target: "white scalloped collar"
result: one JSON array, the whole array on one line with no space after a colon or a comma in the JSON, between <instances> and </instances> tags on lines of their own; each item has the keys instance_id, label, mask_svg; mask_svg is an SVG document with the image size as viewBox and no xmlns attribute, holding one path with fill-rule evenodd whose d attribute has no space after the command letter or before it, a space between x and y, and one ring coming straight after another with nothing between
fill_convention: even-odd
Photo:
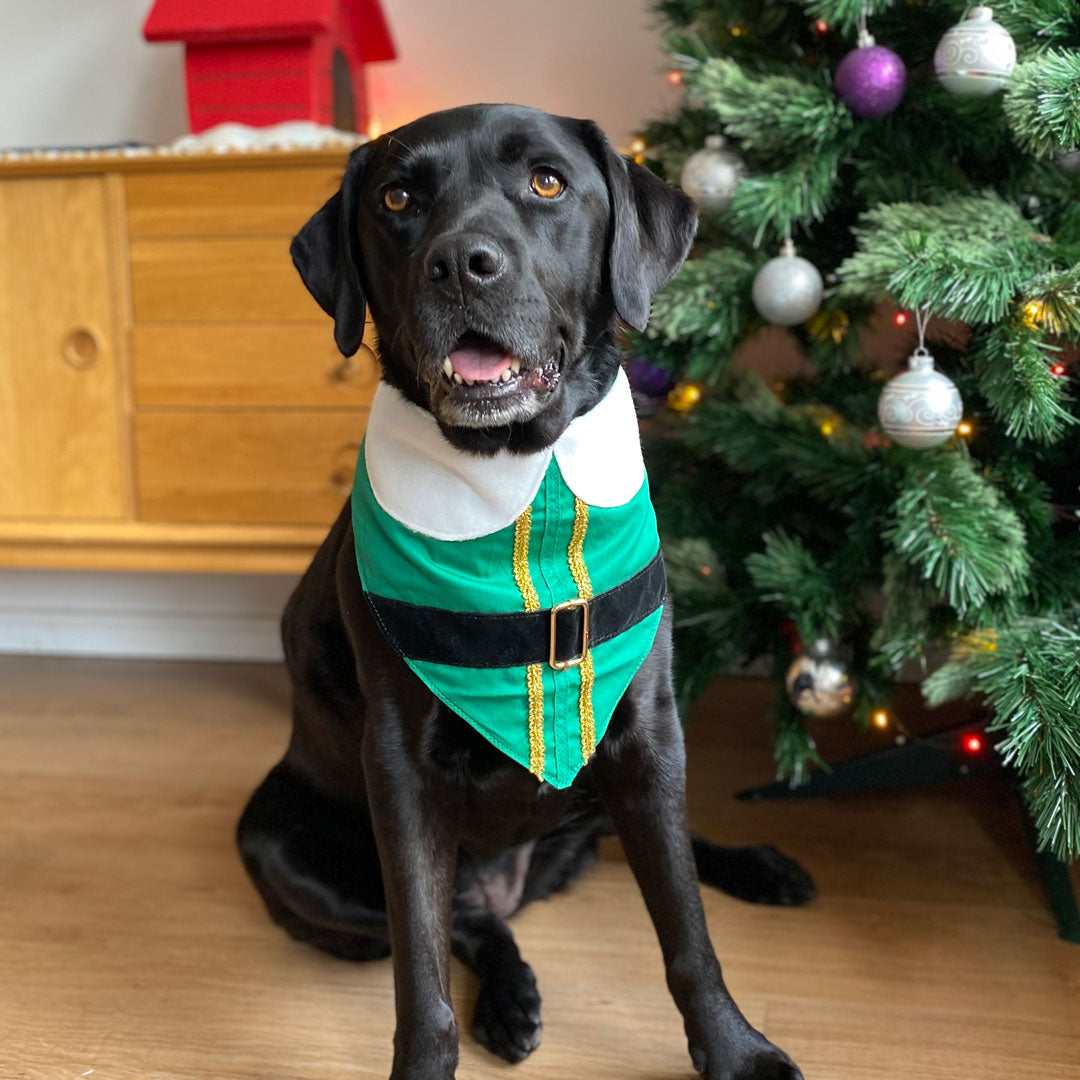
<instances>
[{"instance_id":1,"label":"white scalloped collar","mask_svg":"<svg viewBox=\"0 0 1080 1080\"><path fill-rule=\"evenodd\" d=\"M554 454L565 483L578 498L593 507L623 506L639 491L645 475L637 421L627 377L621 369L609 392L592 410L573 420L554 446L527 456L502 451L493 457L479 457L454 448L443 436L434 417L382 381L377 388L369 416L364 445L365 465L375 498L384 511L411 530L441 540L466 540L484 536L509 526L531 504Z\"/></svg>"}]
</instances>

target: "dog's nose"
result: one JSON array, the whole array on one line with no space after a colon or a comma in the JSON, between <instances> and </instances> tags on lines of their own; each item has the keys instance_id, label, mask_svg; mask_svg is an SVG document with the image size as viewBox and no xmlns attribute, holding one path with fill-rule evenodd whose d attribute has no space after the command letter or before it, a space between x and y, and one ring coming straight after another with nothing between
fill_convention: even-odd
<instances>
[{"instance_id":1,"label":"dog's nose","mask_svg":"<svg viewBox=\"0 0 1080 1080\"><path fill-rule=\"evenodd\" d=\"M443 238L432 244L425 259L425 271L428 279L453 291L460 287L463 294L478 292L492 284L502 276L507 264L506 252L492 237L476 233L458 233Z\"/></svg>"}]
</instances>

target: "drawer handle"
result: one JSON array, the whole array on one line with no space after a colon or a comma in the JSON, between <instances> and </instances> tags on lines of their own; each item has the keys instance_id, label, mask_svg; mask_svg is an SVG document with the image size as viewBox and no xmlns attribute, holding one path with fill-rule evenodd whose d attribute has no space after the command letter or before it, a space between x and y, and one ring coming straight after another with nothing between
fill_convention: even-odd
<instances>
[{"instance_id":1,"label":"drawer handle","mask_svg":"<svg viewBox=\"0 0 1080 1080\"><path fill-rule=\"evenodd\" d=\"M340 447L335 456L340 462L333 470L330 475L330 484L333 490L343 496L351 495L353 485L356 463L360 448L360 443L347 443ZM346 460L342 461L343 456Z\"/></svg>"},{"instance_id":2,"label":"drawer handle","mask_svg":"<svg viewBox=\"0 0 1080 1080\"><path fill-rule=\"evenodd\" d=\"M86 327L79 327L70 331L64 339L61 348L61 356L69 366L76 370L86 370L94 366L98 359L101 351L101 342L95 331Z\"/></svg>"},{"instance_id":3,"label":"drawer handle","mask_svg":"<svg viewBox=\"0 0 1080 1080\"><path fill-rule=\"evenodd\" d=\"M362 344L357 353L350 357L345 357L330 370L328 377L331 382L340 385L348 382L364 371L377 371L377 361L372 350L366 345Z\"/></svg>"}]
</instances>

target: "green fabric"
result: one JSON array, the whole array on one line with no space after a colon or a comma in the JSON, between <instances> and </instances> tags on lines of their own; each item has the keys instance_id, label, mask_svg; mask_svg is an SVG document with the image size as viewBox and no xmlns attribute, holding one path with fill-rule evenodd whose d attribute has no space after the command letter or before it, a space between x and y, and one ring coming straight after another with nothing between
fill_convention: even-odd
<instances>
[{"instance_id":1,"label":"green fabric","mask_svg":"<svg viewBox=\"0 0 1080 1080\"><path fill-rule=\"evenodd\" d=\"M442 541L411 531L387 514L376 501L369 482L362 447L351 501L358 570L365 592L443 609L483 613L506 613L525 609L513 572L514 525L474 540ZM529 768L526 668L469 668L403 659L436 696L510 758ZM619 584L647 566L660 547L646 479L635 496L621 507L591 507L583 554L595 595ZM543 609L579 595L567 559L574 518L574 498L553 458L532 504L529 563L533 583ZM559 789L570 785L583 765L578 712L580 669L557 671L543 664L545 765L543 779ZM594 670L593 709L597 744L603 737L615 706L651 648L661 616L661 608L613 640L592 648Z\"/></svg>"}]
</instances>

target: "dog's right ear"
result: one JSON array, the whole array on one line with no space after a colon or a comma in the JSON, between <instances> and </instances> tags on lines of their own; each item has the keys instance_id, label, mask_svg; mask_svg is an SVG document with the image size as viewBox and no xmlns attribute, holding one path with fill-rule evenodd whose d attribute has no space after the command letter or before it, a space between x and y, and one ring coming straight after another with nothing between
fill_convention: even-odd
<instances>
[{"instance_id":1,"label":"dog's right ear","mask_svg":"<svg viewBox=\"0 0 1080 1080\"><path fill-rule=\"evenodd\" d=\"M323 310L334 319L334 340L343 355L349 357L356 353L362 342L365 321L366 301L363 290L359 245L354 226L354 208L371 143L365 144L351 152L339 191L306 223L290 244L290 254L303 282Z\"/></svg>"}]
</instances>

